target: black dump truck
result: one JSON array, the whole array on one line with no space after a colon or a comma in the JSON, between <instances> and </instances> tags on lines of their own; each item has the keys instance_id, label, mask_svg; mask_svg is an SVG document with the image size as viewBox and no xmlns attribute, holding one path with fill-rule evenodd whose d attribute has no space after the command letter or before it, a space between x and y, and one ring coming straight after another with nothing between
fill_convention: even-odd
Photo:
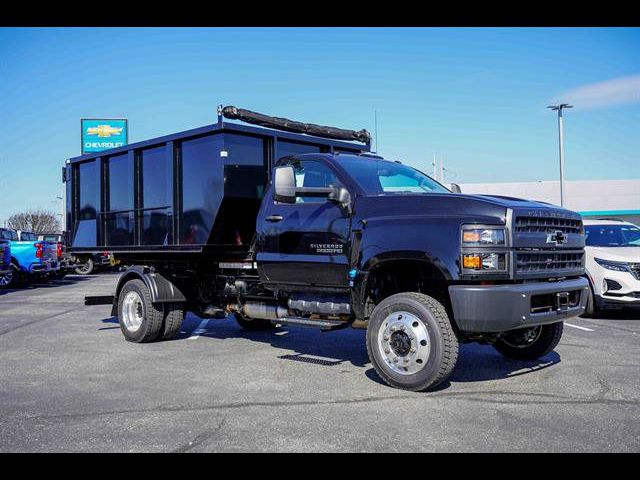
<instances>
[{"instance_id":1,"label":"black dump truck","mask_svg":"<svg viewBox=\"0 0 640 480\"><path fill-rule=\"evenodd\" d=\"M219 107L217 124L68 160L64 168L72 253L78 257L107 249L126 268L113 295L85 298L85 304L111 304L125 338L135 343L168 340L176 335L187 310L203 318L224 318L231 313L246 330L272 329L280 325L297 325L329 330L351 327L366 328L366 345L371 362L382 379L394 387L422 391L445 381L455 367L460 342L490 343L505 357L533 360L549 353L560 341L564 320L583 313L589 289L584 275L584 229L579 214L547 204L499 196L467 195L452 191L414 168L371 154L369 133L301 123L231 107Z\"/></svg>"}]
</instances>

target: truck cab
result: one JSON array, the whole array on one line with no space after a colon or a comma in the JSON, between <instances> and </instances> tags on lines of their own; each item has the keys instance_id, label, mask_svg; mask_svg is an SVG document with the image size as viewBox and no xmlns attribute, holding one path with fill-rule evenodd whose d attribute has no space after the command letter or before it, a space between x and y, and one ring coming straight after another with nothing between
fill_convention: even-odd
<instances>
[{"instance_id":1,"label":"truck cab","mask_svg":"<svg viewBox=\"0 0 640 480\"><path fill-rule=\"evenodd\" d=\"M132 223L132 244L114 248L114 256L133 266L122 275L114 295L86 298L87 304L110 303L127 341L148 342L172 338L177 334L185 311L190 310L202 317L223 318L231 313L245 330L272 329L279 325L297 325L332 330L348 327L367 329L366 346L371 361L379 376L391 386L411 390L427 390L445 381L455 367L460 342L490 343L505 357L530 360L543 357L555 348L562 335L563 320L582 314L587 300L588 284L584 276L584 229L579 214L552 205L513 198L455 193L418 170L349 145L278 155L277 141L264 143L265 160L255 157L251 164L266 171L264 175L234 174L250 162L244 151L231 149L225 136L231 128L221 124L214 134L223 136L200 153L205 160L199 176L218 179L209 183L183 173L182 184L174 183L173 231L190 233L160 247L143 246L144 236L135 236L146 223ZM164 144L165 158L174 158L174 171L181 171L180 162L193 162L194 150L183 149L193 132L128 147L133 161L151 145ZM218 207L198 213L197 222L180 214L181 208L195 196ZM287 139L309 144L326 141L302 133ZM200 240L195 240L187 225L200 225ZM245 130L246 136L269 135L269 130ZM252 117L263 126L269 121L262 115ZM272 124L284 129L277 117ZM328 127L318 133L333 134Z\"/></svg>"}]
</instances>

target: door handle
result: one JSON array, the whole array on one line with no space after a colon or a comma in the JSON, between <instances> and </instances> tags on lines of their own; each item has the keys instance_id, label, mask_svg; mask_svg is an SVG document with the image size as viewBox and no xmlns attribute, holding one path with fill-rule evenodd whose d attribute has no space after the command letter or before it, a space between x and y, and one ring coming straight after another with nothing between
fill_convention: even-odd
<instances>
[{"instance_id":1,"label":"door handle","mask_svg":"<svg viewBox=\"0 0 640 480\"><path fill-rule=\"evenodd\" d=\"M279 215L272 215L266 217L265 220L269 222L278 222L283 220L283 216Z\"/></svg>"}]
</instances>

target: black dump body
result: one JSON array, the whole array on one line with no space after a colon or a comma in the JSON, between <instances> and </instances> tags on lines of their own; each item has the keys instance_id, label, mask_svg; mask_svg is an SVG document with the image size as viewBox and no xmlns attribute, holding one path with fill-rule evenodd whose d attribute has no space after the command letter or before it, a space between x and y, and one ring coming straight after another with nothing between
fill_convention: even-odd
<instances>
[{"instance_id":1,"label":"black dump body","mask_svg":"<svg viewBox=\"0 0 640 480\"><path fill-rule=\"evenodd\" d=\"M226 122L219 116L219 123L68 160L63 171L66 184L68 237L70 241L69 252L76 254L104 251L114 252L122 258L143 259L147 256L167 258L168 254L197 254L208 252L226 258L247 253L255 233L256 216L275 160L291 154L333 152L364 152L369 150L369 141L365 144Z\"/></svg>"}]
</instances>

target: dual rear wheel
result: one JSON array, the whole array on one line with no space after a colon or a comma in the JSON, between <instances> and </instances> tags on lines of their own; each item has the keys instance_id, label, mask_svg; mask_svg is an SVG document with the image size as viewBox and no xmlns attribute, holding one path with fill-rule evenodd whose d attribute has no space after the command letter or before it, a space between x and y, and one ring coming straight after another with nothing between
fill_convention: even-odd
<instances>
[{"instance_id":1,"label":"dual rear wheel","mask_svg":"<svg viewBox=\"0 0 640 480\"><path fill-rule=\"evenodd\" d=\"M121 330L127 341L138 343L145 343L163 340L169 340L177 335L184 317L184 308L182 304L174 303L152 304L150 291L142 280L135 279L126 283L119 294L118 301L118 316Z\"/></svg>"}]
</instances>

